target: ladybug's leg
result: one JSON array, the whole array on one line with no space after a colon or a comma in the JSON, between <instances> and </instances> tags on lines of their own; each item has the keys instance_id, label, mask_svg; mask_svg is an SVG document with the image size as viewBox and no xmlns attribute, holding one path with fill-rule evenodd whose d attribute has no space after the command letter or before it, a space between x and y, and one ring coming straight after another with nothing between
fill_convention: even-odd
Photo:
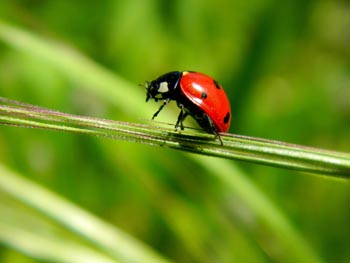
<instances>
[{"instance_id":1,"label":"ladybug's leg","mask_svg":"<svg viewBox=\"0 0 350 263\"><path fill-rule=\"evenodd\" d=\"M179 126L180 125L181 125L181 129L183 129L182 120L184 113L183 106L181 105L182 106L178 117L177 121L175 125L175 128L176 132Z\"/></svg>"},{"instance_id":2,"label":"ladybug's leg","mask_svg":"<svg viewBox=\"0 0 350 263\"><path fill-rule=\"evenodd\" d=\"M164 101L162 105L161 105L157 112L153 115L152 120L156 117L163 108L165 106L170 102L170 98L169 98L165 100Z\"/></svg>"},{"instance_id":3,"label":"ladybug's leg","mask_svg":"<svg viewBox=\"0 0 350 263\"><path fill-rule=\"evenodd\" d=\"M219 133L216 132L216 136L217 136L220 142L221 146L223 146L223 142Z\"/></svg>"},{"instance_id":4,"label":"ladybug's leg","mask_svg":"<svg viewBox=\"0 0 350 263\"><path fill-rule=\"evenodd\" d=\"M183 116L180 122L180 126L181 130L184 130L183 122L185 119L189 114L186 112L184 112Z\"/></svg>"},{"instance_id":5,"label":"ladybug's leg","mask_svg":"<svg viewBox=\"0 0 350 263\"><path fill-rule=\"evenodd\" d=\"M219 139L221 146L223 146L223 143L219 133L218 132L211 118L206 114L203 115L206 117L206 118L210 126L210 128L213 134Z\"/></svg>"},{"instance_id":6,"label":"ladybug's leg","mask_svg":"<svg viewBox=\"0 0 350 263\"><path fill-rule=\"evenodd\" d=\"M185 112L184 107L182 104L177 105L179 106L181 110L178 117L175 127L175 130L177 130L180 125L181 130L184 130L183 122L188 115L188 114L189 113Z\"/></svg>"}]
</instances>

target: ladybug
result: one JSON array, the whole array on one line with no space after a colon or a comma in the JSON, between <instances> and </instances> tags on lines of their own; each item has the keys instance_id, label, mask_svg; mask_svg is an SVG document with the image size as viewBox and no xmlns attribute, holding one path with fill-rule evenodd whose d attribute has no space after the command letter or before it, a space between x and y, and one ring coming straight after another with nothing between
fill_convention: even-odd
<instances>
[{"instance_id":1,"label":"ladybug","mask_svg":"<svg viewBox=\"0 0 350 263\"><path fill-rule=\"evenodd\" d=\"M188 115L192 116L200 126L207 132L218 136L222 145L222 142L219 133L228 131L230 126L231 118L231 112L229 100L222 86L215 80L211 77L202 73L191 71L172 71L161 76L150 82L146 82L146 87L147 91L146 102L150 99L159 100L164 100L157 112L153 115L152 119L154 119L164 107L172 100L176 101L178 107L181 109L175 126L176 131L180 125L181 130L184 130L183 122Z\"/></svg>"}]
</instances>

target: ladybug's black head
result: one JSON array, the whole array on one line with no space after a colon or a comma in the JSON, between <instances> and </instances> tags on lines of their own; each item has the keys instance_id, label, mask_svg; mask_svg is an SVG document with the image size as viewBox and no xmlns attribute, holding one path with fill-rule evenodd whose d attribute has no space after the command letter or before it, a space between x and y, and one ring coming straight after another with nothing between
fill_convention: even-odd
<instances>
[{"instance_id":1,"label":"ladybug's black head","mask_svg":"<svg viewBox=\"0 0 350 263\"><path fill-rule=\"evenodd\" d=\"M168 91L168 88L164 88L168 85L164 82L160 83L156 80L153 81L149 82L146 82L145 87L146 85L146 93L147 91L146 98L146 102L150 99L154 99L157 103L158 99L163 99L167 96L165 96Z\"/></svg>"},{"instance_id":2,"label":"ladybug's black head","mask_svg":"<svg viewBox=\"0 0 350 263\"><path fill-rule=\"evenodd\" d=\"M181 77L181 73L177 71L173 71L175 72L169 72L150 82L146 82L146 88L147 92L146 97L146 102L150 99L155 99L153 100L158 101L160 99L165 99L172 98L172 97Z\"/></svg>"}]
</instances>

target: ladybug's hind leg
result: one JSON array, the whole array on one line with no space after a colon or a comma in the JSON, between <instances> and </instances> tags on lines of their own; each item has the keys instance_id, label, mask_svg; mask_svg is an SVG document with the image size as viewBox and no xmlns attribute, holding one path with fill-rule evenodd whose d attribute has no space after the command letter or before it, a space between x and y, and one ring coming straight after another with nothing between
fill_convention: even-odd
<instances>
[{"instance_id":1,"label":"ladybug's hind leg","mask_svg":"<svg viewBox=\"0 0 350 263\"><path fill-rule=\"evenodd\" d=\"M210 118L208 116L209 121L212 131L213 134L219 139L221 146L223 146L223 142L220 135L217 130L214 124Z\"/></svg>"},{"instance_id":2,"label":"ladybug's hind leg","mask_svg":"<svg viewBox=\"0 0 350 263\"><path fill-rule=\"evenodd\" d=\"M205 130L209 133L210 133L214 134L219 140L222 147L223 146L223 142L220 135L211 118L205 113L204 112L202 118L197 118L197 121L200 125Z\"/></svg>"}]
</instances>

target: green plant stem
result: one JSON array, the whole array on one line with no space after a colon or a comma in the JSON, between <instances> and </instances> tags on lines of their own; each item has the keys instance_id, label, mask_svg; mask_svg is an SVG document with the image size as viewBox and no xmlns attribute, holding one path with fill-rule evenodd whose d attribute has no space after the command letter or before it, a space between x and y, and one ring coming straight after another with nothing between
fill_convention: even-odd
<instances>
[{"instance_id":1,"label":"green plant stem","mask_svg":"<svg viewBox=\"0 0 350 263\"><path fill-rule=\"evenodd\" d=\"M0 98L0 123L10 125L87 134L104 137L172 148L204 155L247 161L261 164L327 175L335 177L341 177L349 179L350 175L350 154L303 146L276 141L237 135L227 134L221 134L223 145L220 145L219 141L214 135L208 134L191 129L180 132L168 127L116 121L67 114L16 101Z\"/></svg>"}]
</instances>

